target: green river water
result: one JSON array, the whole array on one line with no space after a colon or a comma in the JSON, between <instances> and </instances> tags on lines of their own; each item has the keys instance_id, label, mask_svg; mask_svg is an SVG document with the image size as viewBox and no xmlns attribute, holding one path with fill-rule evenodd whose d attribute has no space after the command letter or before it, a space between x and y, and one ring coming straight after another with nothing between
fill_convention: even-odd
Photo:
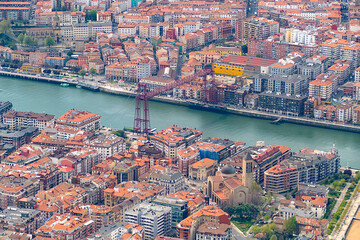
<instances>
[{"instance_id":1,"label":"green river water","mask_svg":"<svg viewBox=\"0 0 360 240\"><path fill-rule=\"evenodd\" d=\"M155 102L150 102L150 109L151 127L159 130L173 124L186 127L196 128L203 131L205 136L227 138L244 142L248 145L253 145L260 140L268 144L277 144L289 146L296 151L302 148L310 148L329 151L334 143L340 152L342 166L350 166L354 168L360 168L360 134L293 124L285 123L278 125L269 124L269 121L230 114L210 112L170 104ZM119 96L100 92L93 92L73 87L65 88L55 84L12 78L0 77L0 101L12 101L15 110L23 111L46 112L58 116L73 108L97 113L102 116L102 124L108 127L117 128L132 127L133 123L135 98Z\"/></svg>"}]
</instances>

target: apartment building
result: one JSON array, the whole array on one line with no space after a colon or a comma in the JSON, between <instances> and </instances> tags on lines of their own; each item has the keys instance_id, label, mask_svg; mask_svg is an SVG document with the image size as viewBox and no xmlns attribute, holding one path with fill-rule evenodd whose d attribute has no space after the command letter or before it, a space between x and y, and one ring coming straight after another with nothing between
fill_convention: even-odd
<instances>
[{"instance_id":1,"label":"apartment building","mask_svg":"<svg viewBox=\"0 0 360 240\"><path fill-rule=\"evenodd\" d=\"M190 147L179 150L177 154L178 162L178 166L180 171L186 176L188 176L189 172L189 169L190 165L200 160L200 154L198 149L196 148L192 148L190 145Z\"/></svg>"},{"instance_id":2,"label":"apartment building","mask_svg":"<svg viewBox=\"0 0 360 240\"><path fill-rule=\"evenodd\" d=\"M140 177L139 178L140 180L159 185L165 187L166 191L166 194L173 193L175 193L179 191L184 190L185 180L185 179L182 173L177 170L171 170L167 169L163 170L155 169L151 169L150 172L144 174Z\"/></svg>"},{"instance_id":3,"label":"apartment building","mask_svg":"<svg viewBox=\"0 0 360 240\"><path fill-rule=\"evenodd\" d=\"M0 143L13 145L16 149L17 149L23 145L31 142L31 139L35 136L38 131L38 129L34 127L20 127L15 130L7 130L9 129L4 130L0 130Z\"/></svg>"},{"instance_id":4,"label":"apartment building","mask_svg":"<svg viewBox=\"0 0 360 240\"><path fill-rule=\"evenodd\" d=\"M81 130L89 131L93 131L97 130L101 128L101 118L102 117L97 114L84 111L81 111L72 109L57 119L55 122L57 126L62 126L69 127Z\"/></svg>"},{"instance_id":5,"label":"apartment building","mask_svg":"<svg viewBox=\"0 0 360 240\"><path fill-rule=\"evenodd\" d=\"M327 42L320 45L320 55L328 57L330 62L333 64L336 60L340 59L340 54L341 52L340 45L333 43L329 43Z\"/></svg>"},{"instance_id":6,"label":"apartment building","mask_svg":"<svg viewBox=\"0 0 360 240\"><path fill-rule=\"evenodd\" d=\"M259 39L265 39L275 34L279 33L279 23L273 20L271 20L263 18L258 18L254 18L242 19L238 19L236 23L235 32L235 37L240 40L243 41L247 41L247 40L252 38Z\"/></svg>"},{"instance_id":7,"label":"apartment building","mask_svg":"<svg viewBox=\"0 0 360 240\"><path fill-rule=\"evenodd\" d=\"M195 142L199 142L202 138L202 132L195 129L185 128L174 126L170 127L160 131L155 134L150 136L150 141L159 149L163 152L166 157L170 157L175 160L177 160L178 152L179 151L195 143Z\"/></svg>"},{"instance_id":8,"label":"apartment building","mask_svg":"<svg viewBox=\"0 0 360 240\"><path fill-rule=\"evenodd\" d=\"M352 73L350 65L345 63L335 63L335 64L331 66L328 70L329 73L332 73L338 75L338 79L337 84L334 84L334 88L336 89L340 86L344 84L348 79L351 73Z\"/></svg>"},{"instance_id":9,"label":"apartment building","mask_svg":"<svg viewBox=\"0 0 360 240\"><path fill-rule=\"evenodd\" d=\"M275 193L278 193L290 191L297 188L298 182L298 173L295 167L278 164L273 167L269 169L265 172L264 183L264 188L268 191Z\"/></svg>"},{"instance_id":10,"label":"apartment building","mask_svg":"<svg viewBox=\"0 0 360 240\"><path fill-rule=\"evenodd\" d=\"M3 5L7 3L2 2L4 3L0 4L0 20L9 20L13 21L18 20L27 21L30 19L30 3L28 3L29 5L26 5L17 7L13 7L7 4L8 5ZM9 3L11 2L6 2Z\"/></svg>"},{"instance_id":11,"label":"apartment building","mask_svg":"<svg viewBox=\"0 0 360 240\"><path fill-rule=\"evenodd\" d=\"M155 200L152 201L152 203L163 206L170 207L172 211L172 215L171 226L174 229L176 229L176 225L184 219L188 217L188 212L189 212L187 204L187 201L167 196L166 197L162 196L158 196Z\"/></svg>"},{"instance_id":12,"label":"apartment building","mask_svg":"<svg viewBox=\"0 0 360 240\"><path fill-rule=\"evenodd\" d=\"M279 92L274 93L270 91L266 91L259 94L259 99L258 110L276 113L279 114L295 116L300 116L304 114L304 104L307 98L306 96L300 95L282 94Z\"/></svg>"},{"instance_id":13,"label":"apartment building","mask_svg":"<svg viewBox=\"0 0 360 240\"><path fill-rule=\"evenodd\" d=\"M320 64L316 63L307 63L298 66L298 70L300 75L308 76L309 77L309 81L311 81L315 80L317 76L321 74L322 70L322 66Z\"/></svg>"},{"instance_id":14,"label":"apartment building","mask_svg":"<svg viewBox=\"0 0 360 240\"><path fill-rule=\"evenodd\" d=\"M121 35L135 35L136 33L137 28L137 24L133 23L119 23L117 27L118 29L118 34Z\"/></svg>"},{"instance_id":15,"label":"apartment building","mask_svg":"<svg viewBox=\"0 0 360 240\"><path fill-rule=\"evenodd\" d=\"M165 235L171 230L172 211L171 207L163 206L151 203L142 203L134 207L125 212L125 222L133 224L137 224L141 225L144 229L145 240L150 240L155 239L156 236L161 235Z\"/></svg>"},{"instance_id":16,"label":"apartment building","mask_svg":"<svg viewBox=\"0 0 360 240\"><path fill-rule=\"evenodd\" d=\"M192 240L196 239L196 233L200 226L205 223L210 222L214 224L223 224L230 225L230 219L228 214L221 209L213 205L208 205L203 208L197 212L191 215L182 221L177 225L177 237L183 239L188 240Z\"/></svg>"},{"instance_id":17,"label":"apartment building","mask_svg":"<svg viewBox=\"0 0 360 240\"><path fill-rule=\"evenodd\" d=\"M41 212L36 210L20 208L12 206L10 206L0 211L0 219L1 223L0 227L0 231L13 231L19 233L24 233L31 234L41 226L42 226L45 221L45 219Z\"/></svg>"},{"instance_id":18,"label":"apartment building","mask_svg":"<svg viewBox=\"0 0 360 240\"><path fill-rule=\"evenodd\" d=\"M255 76L254 83L254 91L260 93L265 91L269 91L282 93L286 94L295 95L305 94L307 91L307 89L309 78L308 76L300 75L289 75L267 74L260 74Z\"/></svg>"},{"instance_id":19,"label":"apartment building","mask_svg":"<svg viewBox=\"0 0 360 240\"><path fill-rule=\"evenodd\" d=\"M72 216L68 213L66 214L60 214L52 216L49 220L46 221L44 225L39 228L35 231L35 235L38 237L53 238L73 240L80 239L84 239L94 233L95 229L95 222L88 217L76 216Z\"/></svg>"},{"instance_id":20,"label":"apartment building","mask_svg":"<svg viewBox=\"0 0 360 240\"><path fill-rule=\"evenodd\" d=\"M309 97L313 97L320 98L326 101L330 100L331 97L334 91L334 86L337 82L339 76L335 74L330 74L332 75L326 74L321 74L313 81L309 83Z\"/></svg>"},{"instance_id":21,"label":"apartment building","mask_svg":"<svg viewBox=\"0 0 360 240\"><path fill-rule=\"evenodd\" d=\"M21 178L12 175L0 177L0 207L5 210L9 206L16 206L18 200L24 197L28 197L33 196L40 190L40 180L35 178L30 178L25 180Z\"/></svg>"},{"instance_id":22,"label":"apartment building","mask_svg":"<svg viewBox=\"0 0 360 240\"><path fill-rule=\"evenodd\" d=\"M73 24L73 38L76 39L76 38L93 39L93 41L96 37L96 33L99 32L111 33L112 31L112 23L110 22L90 22L88 23L79 23Z\"/></svg>"},{"instance_id":23,"label":"apartment building","mask_svg":"<svg viewBox=\"0 0 360 240\"><path fill-rule=\"evenodd\" d=\"M30 126L38 128L40 130L42 130L46 127L54 124L54 121L55 115L53 115L42 113L27 112L13 111L9 111L4 114L3 115L3 123L9 126L10 129L14 129L19 126Z\"/></svg>"},{"instance_id":24,"label":"apartment building","mask_svg":"<svg viewBox=\"0 0 360 240\"><path fill-rule=\"evenodd\" d=\"M340 59L344 59L349 60L354 62L354 68L358 68L360 64L360 47L357 45L348 45L340 48L341 53L340 51Z\"/></svg>"},{"instance_id":25,"label":"apartment building","mask_svg":"<svg viewBox=\"0 0 360 240\"><path fill-rule=\"evenodd\" d=\"M340 168L340 158L337 154L336 149L333 148L330 152L320 151L319 150L303 149L299 152L294 153L292 156L284 160L281 164L295 167L297 170L299 178L298 179L299 183L315 183L335 174L339 172Z\"/></svg>"},{"instance_id":26,"label":"apartment building","mask_svg":"<svg viewBox=\"0 0 360 240\"><path fill-rule=\"evenodd\" d=\"M98 151L100 155L100 161L102 161L109 157L110 157L117 153L121 152L125 152L126 148L126 143L124 139L115 135L112 134L107 136L103 135L100 136L95 139L88 144L89 147Z\"/></svg>"}]
</instances>

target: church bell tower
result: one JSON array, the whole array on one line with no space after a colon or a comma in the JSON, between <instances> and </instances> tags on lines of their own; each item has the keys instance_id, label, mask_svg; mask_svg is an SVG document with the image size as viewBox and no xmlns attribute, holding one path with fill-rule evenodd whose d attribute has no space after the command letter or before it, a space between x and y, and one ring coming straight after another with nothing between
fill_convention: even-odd
<instances>
[{"instance_id":1,"label":"church bell tower","mask_svg":"<svg viewBox=\"0 0 360 240\"><path fill-rule=\"evenodd\" d=\"M242 165L242 183L251 190L252 189L253 179L253 159L249 153L246 153L245 157L243 158Z\"/></svg>"}]
</instances>

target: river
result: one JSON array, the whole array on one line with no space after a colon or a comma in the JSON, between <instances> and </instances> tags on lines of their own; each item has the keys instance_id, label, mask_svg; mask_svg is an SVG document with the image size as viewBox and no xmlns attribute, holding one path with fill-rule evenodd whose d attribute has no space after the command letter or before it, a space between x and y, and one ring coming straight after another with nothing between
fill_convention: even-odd
<instances>
[{"instance_id":1,"label":"river","mask_svg":"<svg viewBox=\"0 0 360 240\"><path fill-rule=\"evenodd\" d=\"M230 114L210 112L170 104L155 102L150 102L150 116L152 128L163 129L173 124L181 126L195 128L203 131L205 137L217 137L246 142L247 145L253 145L260 140L265 141L265 144L277 144L291 147L295 151L304 148L308 148L329 151L334 143L340 152L342 166L350 166L354 168L360 168L360 134L286 123L274 125L265 120L246 117ZM133 123L134 109L135 102L134 98L89 91L72 87L65 88L55 84L14 78L0 77L0 101L12 101L15 110L24 111L42 112L54 114L58 117L72 108L98 113L102 116L102 124L109 127L115 128L132 127Z\"/></svg>"}]
</instances>

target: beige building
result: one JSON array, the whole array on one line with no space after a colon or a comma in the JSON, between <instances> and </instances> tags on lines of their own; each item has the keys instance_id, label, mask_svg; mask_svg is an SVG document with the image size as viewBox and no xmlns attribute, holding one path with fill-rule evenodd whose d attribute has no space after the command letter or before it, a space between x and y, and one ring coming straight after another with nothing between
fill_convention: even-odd
<instances>
[{"instance_id":1,"label":"beige building","mask_svg":"<svg viewBox=\"0 0 360 240\"><path fill-rule=\"evenodd\" d=\"M214 160L207 158L205 158L192 164L191 165L189 169L189 175L190 179L198 180L202 181L203 180L207 180L208 177L211 176L215 175L215 172L217 168L217 162Z\"/></svg>"},{"instance_id":2,"label":"beige building","mask_svg":"<svg viewBox=\"0 0 360 240\"><path fill-rule=\"evenodd\" d=\"M10 129L14 129L18 126L31 126L36 127L40 130L42 130L46 127L54 124L54 120L55 116L53 115L42 113L27 112L13 111L9 111L3 115L3 123L7 125L9 125Z\"/></svg>"}]
</instances>

